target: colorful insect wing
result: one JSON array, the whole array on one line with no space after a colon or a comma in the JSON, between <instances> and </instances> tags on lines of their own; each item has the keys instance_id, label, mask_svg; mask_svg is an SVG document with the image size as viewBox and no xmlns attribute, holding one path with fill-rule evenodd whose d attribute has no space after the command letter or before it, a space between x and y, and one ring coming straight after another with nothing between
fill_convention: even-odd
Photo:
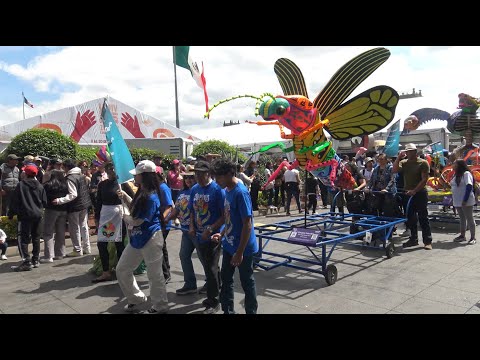
<instances>
[{"instance_id":1,"label":"colorful insect wing","mask_svg":"<svg viewBox=\"0 0 480 360\"><path fill-rule=\"evenodd\" d=\"M390 123L394 116L399 97L398 93L393 89L387 86L377 86L366 91L349 101L343 105L333 113L326 117L331 121L327 129L334 139L340 140L347 139L356 136L368 135L380 130Z\"/></svg>"},{"instance_id":2,"label":"colorful insect wing","mask_svg":"<svg viewBox=\"0 0 480 360\"><path fill-rule=\"evenodd\" d=\"M302 95L308 98L308 94L304 79L302 73L296 64L290 60L285 58L280 58L275 62L274 69L276 75L282 88L284 95Z\"/></svg>"},{"instance_id":3,"label":"colorful insect wing","mask_svg":"<svg viewBox=\"0 0 480 360\"><path fill-rule=\"evenodd\" d=\"M390 54L389 50L382 48L375 48L361 54L352 59L340 68L332 77L313 102L314 107L318 109L323 119L330 113L336 110L342 103L355 89L361 83L389 58Z\"/></svg>"}]
</instances>

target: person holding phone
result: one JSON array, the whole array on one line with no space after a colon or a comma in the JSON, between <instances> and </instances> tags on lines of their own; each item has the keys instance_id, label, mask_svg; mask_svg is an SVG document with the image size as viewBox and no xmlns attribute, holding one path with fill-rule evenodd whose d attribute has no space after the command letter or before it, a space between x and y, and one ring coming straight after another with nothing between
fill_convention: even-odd
<instances>
[{"instance_id":1,"label":"person holding phone","mask_svg":"<svg viewBox=\"0 0 480 360\"><path fill-rule=\"evenodd\" d=\"M400 152L399 155L393 164L392 172L403 174L405 194L404 202L408 202L409 198L412 197L407 216L407 226L411 234L409 240L403 244L404 248L410 247L418 245L417 217L422 229L422 237L425 250L432 250L432 237L428 217L428 208L427 210L428 196L425 186L428 179L429 169L429 165L427 161L417 156L417 148L414 143L405 144L405 150Z\"/></svg>"}]
</instances>

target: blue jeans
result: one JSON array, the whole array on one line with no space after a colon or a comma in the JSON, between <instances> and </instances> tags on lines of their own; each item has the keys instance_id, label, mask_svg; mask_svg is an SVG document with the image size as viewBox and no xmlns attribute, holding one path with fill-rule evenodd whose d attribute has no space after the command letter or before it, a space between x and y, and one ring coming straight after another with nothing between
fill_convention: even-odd
<instances>
[{"instance_id":1,"label":"blue jeans","mask_svg":"<svg viewBox=\"0 0 480 360\"><path fill-rule=\"evenodd\" d=\"M5 255L6 251L8 247L8 244L6 240L2 243L0 243L0 245L1 255Z\"/></svg>"},{"instance_id":2,"label":"blue jeans","mask_svg":"<svg viewBox=\"0 0 480 360\"><path fill-rule=\"evenodd\" d=\"M235 267L230 263L233 256L231 254L224 250L222 263L221 274L222 284L220 296L220 303L225 314L234 314L234 277ZM258 305L256 297L256 291L255 280L253 274L253 255L245 256L244 255L242 263L238 266L241 284L245 294L245 308L246 314L256 314L257 312Z\"/></svg>"},{"instance_id":3,"label":"blue jeans","mask_svg":"<svg viewBox=\"0 0 480 360\"><path fill-rule=\"evenodd\" d=\"M185 287L189 289L197 289L196 278L195 273L192 261L192 256L193 252L198 246L196 239L190 236L187 231L182 231L182 235L180 251L179 255L181 263L182 270L184 274ZM201 257L199 257L200 261L203 263Z\"/></svg>"}]
</instances>

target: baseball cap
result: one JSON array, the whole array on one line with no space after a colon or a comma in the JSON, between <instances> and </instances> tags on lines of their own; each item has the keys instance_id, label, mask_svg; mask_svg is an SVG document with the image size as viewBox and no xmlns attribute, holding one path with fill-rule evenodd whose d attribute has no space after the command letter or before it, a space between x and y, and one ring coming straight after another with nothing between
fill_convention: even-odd
<instances>
[{"instance_id":1,"label":"baseball cap","mask_svg":"<svg viewBox=\"0 0 480 360\"><path fill-rule=\"evenodd\" d=\"M28 165L22 168L24 172L25 172L27 176L36 176L38 172L38 169L36 165Z\"/></svg>"},{"instance_id":2,"label":"baseball cap","mask_svg":"<svg viewBox=\"0 0 480 360\"><path fill-rule=\"evenodd\" d=\"M34 157L32 155L28 155L24 157L24 162L32 162L34 161Z\"/></svg>"},{"instance_id":3,"label":"baseball cap","mask_svg":"<svg viewBox=\"0 0 480 360\"><path fill-rule=\"evenodd\" d=\"M187 162L196 161L196 158L192 156L188 156L187 158Z\"/></svg>"},{"instance_id":4,"label":"baseball cap","mask_svg":"<svg viewBox=\"0 0 480 360\"><path fill-rule=\"evenodd\" d=\"M136 165L135 169L128 171L132 174L135 175L148 172L155 173L156 171L156 167L155 163L149 160L142 160Z\"/></svg>"},{"instance_id":5,"label":"baseball cap","mask_svg":"<svg viewBox=\"0 0 480 360\"><path fill-rule=\"evenodd\" d=\"M181 162L177 159L174 159L172 162L174 165L178 164Z\"/></svg>"},{"instance_id":6,"label":"baseball cap","mask_svg":"<svg viewBox=\"0 0 480 360\"><path fill-rule=\"evenodd\" d=\"M205 172L209 172L210 170L210 164L206 161L201 160L197 162L194 167L194 171Z\"/></svg>"},{"instance_id":7,"label":"baseball cap","mask_svg":"<svg viewBox=\"0 0 480 360\"><path fill-rule=\"evenodd\" d=\"M193 176L194 174L194 166L190 165L187 165L186 168L186 170L179 175L186 176Z\"/></svg>"},{"instance_id":8,"label":"baseball cap","mask_svg":"<svg viewBox=\"0 0 480 360\"><path fill-rule=\"evenodd\" d=\"M365 160L365 164L371 161L373 162L373 159L371 157L367 157Z\"/></svg>"},{"instance_id":9,"label":"baseball cap","mask_svg":"<svg viewBox=\"0 0 480 360\"><path fill-rule=\"evenodd\" d=\"M412 143L409 143L405 145L405 151L416 150L417 150L417 149L416 145Z\"/></svg>"},{"instance_id":10,"label":"baseball cap","mask_svg":"<svg viewBox=\"0 0 480 360\"><path fill-rule=\"evenodd\" d=\"M14 154L10 154L7 156L7 160L16 160L20 159L19 157Z\"/></svg>"}]
</instances>

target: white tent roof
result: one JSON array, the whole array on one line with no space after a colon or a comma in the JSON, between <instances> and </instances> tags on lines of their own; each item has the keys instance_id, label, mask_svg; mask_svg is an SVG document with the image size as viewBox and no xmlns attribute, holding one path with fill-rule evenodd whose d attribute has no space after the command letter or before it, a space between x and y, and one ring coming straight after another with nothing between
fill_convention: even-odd
<instances>
[{"instance_id":1,"label":"white tent roof","mask_svg":"<svg viewBox=\"0 0 480 360\"><path fill-rule=\"evenodd\" d=\"M10 140L20 133L32 128L47 128L71 137L80 144L97 145L106 143L105 130L101 118L101 112L105 98L99 98L84 103L47 113L8 124L0 126L0 140ZM196 140L192 135L165 122L132 107L111 97L107 97L109 108L121 134L124 139L149 139L172 138L178 137Z\"/></svg>"},{"instance_id":2,"label":"white tent roof","mask_svg":"<svg viewBox=\"0 0 480 360\"><path fill-rule=\"evenodd\" d=\"M281 138L280 134L279 127L274 125L268 126L260 126L253 124L245 123L241 124L223 127L203 129L193 132L194 135L203 140L220 140L228 143L233 146L237 146L241 148L252 146L258 147L281 141L282 142L288 142L288 140ZM289 131L287 128L287 134Z\"/></svg>"}]
</instances>

